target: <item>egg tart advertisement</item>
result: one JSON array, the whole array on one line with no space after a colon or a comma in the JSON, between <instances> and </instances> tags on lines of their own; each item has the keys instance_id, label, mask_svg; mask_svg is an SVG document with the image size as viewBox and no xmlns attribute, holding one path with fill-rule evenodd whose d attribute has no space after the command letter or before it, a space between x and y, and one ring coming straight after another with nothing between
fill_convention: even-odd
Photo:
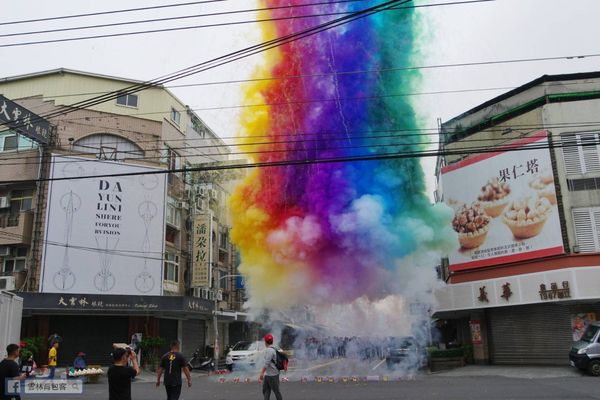
<instances>
[{"instance_id":1,"label":"egg tart advertisement","mask_svg":"<svg viewBox=\"0 0 600 400\"><path fill-rule=\"evenodd\" d=\"M519 261L564 253L556 194L546 131L542 131L502 146L498 152L477 154L442 169L442 187L446 204L455 210L452 226L457 233L456 248L449 253L450 271L457 271Z\"/></svg>"}]
</instances>

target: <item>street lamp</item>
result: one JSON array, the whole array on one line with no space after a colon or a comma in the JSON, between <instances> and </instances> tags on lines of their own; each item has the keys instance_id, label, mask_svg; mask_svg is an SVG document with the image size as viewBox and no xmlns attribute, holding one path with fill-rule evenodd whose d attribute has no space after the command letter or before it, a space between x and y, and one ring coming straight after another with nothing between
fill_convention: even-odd
<instances>
[{"instance_id":1,"label":"street lamp","mask_svg":"<svg viewBox=\"0 0 600 400\"><path fill-rule=\"evenodd\" d=\"M219 362L218 361L219 349L219 339L218 324L217 307L218 299L217 301L216 290L218 288L220 288L220 281L227 278L238 277L243 276L239 274L229 274L221 277L216 280L216 286L214 296L214 300L213 321L215 338L214 345L214 353L215 363Z\"/></svg>"}]
</instances>

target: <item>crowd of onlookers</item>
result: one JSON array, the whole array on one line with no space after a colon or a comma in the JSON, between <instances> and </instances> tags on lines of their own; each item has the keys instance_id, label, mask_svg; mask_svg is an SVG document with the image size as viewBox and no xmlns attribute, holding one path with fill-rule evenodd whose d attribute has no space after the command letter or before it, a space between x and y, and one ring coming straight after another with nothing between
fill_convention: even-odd
<instances>
[{"instance_id":1,"label":"crowd of onlookers","mask_svg":"<svg viewBox=\"0 0 600 400\"><path fill-rule=\"evenodd\" d=\"M330 336L321 338L313 337L309 337L302 340L297 340L294 347L294 353L299 358L315 359L324 358L354 358L363 360L376 359L380 359L384 357L387 349L397 344L398 338L386 338L348 337Z\"/></svg>"}]
</instances>

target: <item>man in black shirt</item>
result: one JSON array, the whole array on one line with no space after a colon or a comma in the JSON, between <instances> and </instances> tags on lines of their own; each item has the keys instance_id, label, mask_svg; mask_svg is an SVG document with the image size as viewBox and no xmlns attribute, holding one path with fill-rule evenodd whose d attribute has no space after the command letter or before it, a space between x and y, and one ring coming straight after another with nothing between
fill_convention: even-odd
<instances>
[{"instance_id":1,"label":"man in black shirt","mask_svg":"<svg viewBox=\"0 0 600 400\"><path fill-rule=\"evenodd\" d=\"M109 400L131 400L131 380L141 373L137 362L137 358L135 353L129 349L115 348L112 353L114 361L114 365L109 368L107 373L109 385ZM128 360L131 359L133 367L128 367Z\"/></svg>"},{"instance_id":2,"label":"man in black shirt","mask_svg":"<svg viewBox=\"0 0 600 400\"><path fill-rule=\"evenodd\" d=\"M7 380L24 380L27 375L19 373L19 366L16 361L19 356L20 349L18 345L14 344L9 344L6 349L7 353L7 358L6 358L0 362L0 400L20 400L20 395L10 395L6 393ZM10 392L15 388L9 388Z\"/></svg>"},{"instance_id":3,"label":"man in black shirt","mask_svg":"<svg viewBox=\"0 0 600 400\"><path fill-rule=\"evenodd\" d=\"M170 343L170 351L164 355L161 359L160 365L157 371L157 377L156 386L159 387L160 385L161 376L164 371L164 383L167 395L167 400L178 400L181 393L182 383L181 375L182 371L186 375L188 386L190 388L192 384L191 377L187 363L180 351L180 342L176 340Z\"/></svg>"}]
</instances>

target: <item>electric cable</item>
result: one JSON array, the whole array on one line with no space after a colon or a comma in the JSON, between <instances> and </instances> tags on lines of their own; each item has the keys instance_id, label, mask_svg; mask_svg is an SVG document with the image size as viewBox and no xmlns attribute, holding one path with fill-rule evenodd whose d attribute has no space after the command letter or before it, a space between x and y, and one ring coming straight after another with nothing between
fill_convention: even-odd
<instances>
[{"instance_id":1,"label":"electric cable","mask_svg":"<svg viewBox=\"0 0 600 400\"><path fill-rule=\"evenodd\" d=\"M353 13L351 10L347 12L334 12L314 14L281 17L267 18L197 25L143 30L135 31L73 37L10 43L0 44L0 48L16 47L45 44L109 38L127 36L199 29L232 26L268 22L323 17L328 16L349 15ZM26 35L41 34L65 31L70 31L84 29L89 29L99 27L108 27L138 23L134 21L132 22L116 23L85 27L63 28L51 30L16 33L0 35L0 37L10 37ZM427 5L420 5L404 7L390 7L389 10L401 10L411 8L415 8L439 6L467 4L497 1L495 0L466 0L446 3L439 3ZM139 23L157 22L175 19L176 20L190 18L189 16L180 16L153 20L139 21ZM246 12L256 12L266 10L274 10L287 7L283 6L249 10L243 10L237 11L237 13ZM223 12L192 16L193 17L217 16L235 12ZM286 6L289 7L303 7L311 4L306 5ZM362 1L360 0L339 0L339 2L350 1Z\"/></svg>"},{"instance_id":2,"label":"electric cable","mask_svg":"<svg viewBox=\"0 0 600 400\"><path fill-rule=\"evenodd\" d=\"M348 137L346 133L328 134L319 134L325 136L308 139L293 139L238 143L234 146L223 144L212 144L195 146L171 147L167 148L174 151L181 150L186 151L202 149L218 149L236 147L243 148L257 146L270 146L286 144L294 145L311 143L324 144L321 142L349 142L359 140L368 140L391 139L399 140L414 137L440 136L439 133L410 133L392 134L399 132L412 132L420 130L416 129L408 129L372 131L363 131L363 133L389 133L384 135L361 135ZM380 147L427 146L446 144L444 140L430 140L426 141L410 140L405 142L383 143L376 143L347 146L332 145L325 148L295 148L275 151L292 153L309 151L332 151L356 148L368 148L374 150ZM535 131L557 128L592 128L600 126L600 121L595 122L567 123L552 125L524 125L504 126L498 129L489 128L484 132L505 132L509 129L511 134L519 131L521 137ZM31 156L15 155L15 157L3 157L0 161L0 165L4 166L13 165L38 165L40 156ZM267 150L230 152L222 154L207 153L195 154L178 154L178 156L189 158L206 157L216 157L220 156L266 154L274 152L268 149ZM114 150L110 155L132 155L132 157L123 157L131 161L148 161L165 160L167 155L137 157L140 150ZM475 138L466 138L457 143L465 144L477 142L491 142L502 143L516 139L515 137L479 139ZM92 156L93 152L80 151L75 153L72 149L67 155L72 156ZM100 151L99 147L76 144L76 147L89 148L95 152ZM74 161L85 163L99 160L90 158ZM164 149L155 149L141 150L147 152L159 152ZM291 138L309 135L286 135ZM29 159L38 161L30 162L20 162ZM14 163L5 161L20 160ZM272 136L256 136L258 137L271 137ZM157 141L148 141L155 144ZM144 141L136 141L137 144ZM318 134L311 134L311 137Z\"/></svg>"},{"instance_id":3,"label":"electric cable","mask_svg":"<svg viewBox=\"0 0 600 400\"><path fill-rule=\"evenodd\" d=\"M212 59L177 71L160 77L153 80L132 85L127 88L115 91L102 96L98 96L70 105L72 109L40 116L42 118L46 118L67 113L72 112L77 108L88 108L117 98L127 94L132 94L147 88L156 86L192 75L233 62L300 39L361 19L385 10L394 5L409 3L412 0L391 0L375 6L355 12L350 15L342 17L287 35L273 39L226 54Z\"/></svg>"},{"instance_id":4,"label":"electric cable","mask_svg":"<svg viewBox=\"0 0 600 400\"><path fill-rule=\"evenodd\" d=\"M11 37L27 35L33 35L80 30L129 25L185 19L210 17L227 15L254 12L260 12L284 9L289 9L314 6L331 5L361 1L371 1L369 0L333 0L331 1L324 1L313 3L298 4L239 10L227 11L208 13L159 18L140 20L134 20L94 25L90 25L33 31L12 33L4 34L0 34L0 38L5 37Z\"/></svg>"},{"instance_id":5,"label":"electric cable","mask_svg":"<svg viewBox=\"0 0 600 400\"><path fill-rule=\"evenodd\" d=\"M43 178L26 180L8 180L0 181L0 185L18 184L52 181L106 178L161 174L170 173L186 173L191 172L259 168L290 166L304 166L316 164L343 163L365 161L386 161L413 158L448 156L456 155L461 156L473 154L506 152L515 151L528 151L538 149L549 149L598 146L600 141L596 140L583 143L573 143L547 144L535 145L508 144L500 147L492 146L460 148L441 150L430 150L373 154L335 157L267 161L232 164L202 166L189 168L157 169L150 171L132 172L109 174L99 174L74 177Z\"/></svg>"}]
</instances>

